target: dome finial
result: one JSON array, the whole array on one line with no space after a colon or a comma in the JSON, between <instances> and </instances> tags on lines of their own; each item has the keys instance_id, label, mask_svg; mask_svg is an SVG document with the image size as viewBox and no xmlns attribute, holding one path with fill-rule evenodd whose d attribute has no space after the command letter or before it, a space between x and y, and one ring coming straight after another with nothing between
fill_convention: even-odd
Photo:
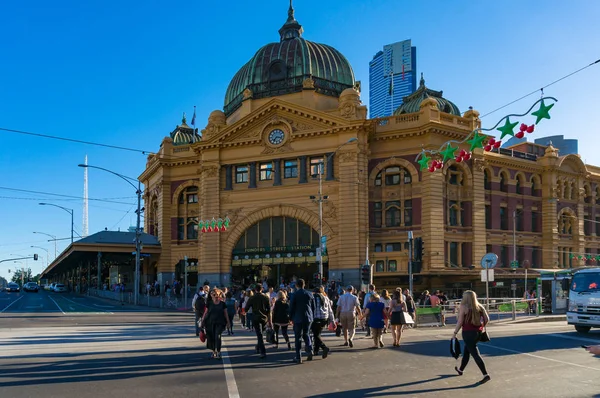
<instances>
[{"instance_id":1,"label":"dome finial","mask_svg":"<svg viewBox=\"0 0 600 398\"><path fill-rule=\"evenodd\" d=\"M186 124L186 115L184 111L183 113L182 120L182 124Z\"/></svg>"},{"instance_id":2,"label":"dome finial","mask_svg":"<svg viewBox=\"0 0 600 398\"><path fill-rule=\"evenodd\" d=\"M288 17L287 22L295 21L294 12L292 1L294 0L290 0L290 3L288 11Z\"/></svg>"},{"instance_id":3,"label":"dome finial","mask_svg":"<svg viewBox=\"0 0 600 398\"><path fill-rule=\"evenodd\" d=\"M421 72L420 85L421 86L425 86L425 81L423 76L423 72Z\"/></svg>"},{"instance_id":4,"label":"dome finial","mask_svg":"<svg viewBox=\"0 0 600 398\"><path fill-rule=\"evenodd\" d=\"M289 39L297 38L301 36L303 32L303 28L296 20L294 14L294 10L292 0L290 0L290 4L288 10L288 17L286 22L279 31L281 41Z\"/></svg>"}]
</instances>

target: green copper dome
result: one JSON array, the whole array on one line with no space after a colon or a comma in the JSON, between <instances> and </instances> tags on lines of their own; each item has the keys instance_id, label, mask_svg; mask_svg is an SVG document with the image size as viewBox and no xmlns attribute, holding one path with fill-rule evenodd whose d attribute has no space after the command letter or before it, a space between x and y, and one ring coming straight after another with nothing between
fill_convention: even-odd
<instances>
[{"instance_id":1,"label":"green copper dome","mask_svg":"<svg viewBox=\"0 0 600 398\"><path fill-rule=\"evenodd\" d=\"M403 104L394 111L394 115L398 115L408 113L415 113L420 111L420 105L422 101L428 98L434 99L437 103L439 111L459 116L461 116L461 112L455 104L447 99L443 98L443 91L436 91L429 89L425 86L425 81L422 73L421 75L420 84L418 89L412 94L403 98Z\"/></svg>"},{"instance_id":2,"label":"green copper dome","mask_svg":"<svg viewBox=\"0 0 600 398\"><path fill-rule=\"evenodd\" d=\"M182 119L182 123L176 127L174 131L169 134L175 146L182 145L189 145L201 141L201 137L198 135L197 130L187 125L186 121L185 112Z\"/></svg>"},{"instance_id":3,"label":"green copper dome","mask_svg":"<svg viewBox=\"0 0 600 398\"><path fill-rule=\"evenodd\" d=\"M301 91L306 88L310 88L322 94L338 97L343 90L354 87L355 83L353 70L348 61L341 53L332 47L308 41L301 37L303 32L302 26L294 19L294 10L290 2L287 21L279 31L280 35L280 42L268 44L257 51L255 55L235 74L228 87L225 98L224 112L228 116L240 106L244 98L244 91L248 88L251 92L251 98L261 98L277 96ZM303 83L309 78L313 79L304 87Z\"/></svg>"}]
</instances>

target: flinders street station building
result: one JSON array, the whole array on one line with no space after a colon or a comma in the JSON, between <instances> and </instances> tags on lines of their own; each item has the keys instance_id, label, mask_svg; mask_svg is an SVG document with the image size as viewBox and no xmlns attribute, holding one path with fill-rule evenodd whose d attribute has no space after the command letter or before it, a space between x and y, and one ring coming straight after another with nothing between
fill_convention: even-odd
<instances>
[{"instance_id":1,"label":"flinders street station building","mask_svg":"<svg viewBox=\"0 0 600 398\"><path fill-rule=\"evenodd\" d=\"M323 262L324 278L360 285L362 265L371 263L374 283L379 287L408 287L409 231L424 244L415 270L415 290L474 288L481 282L481 259L487 252L497 254L496 281L523 279L524 270L559 269L596 264L600 251L600 168L584 164L578 155L562 155L550 144L545 146L529 143L486 151L478 147L463 161L449 160L433 173L416 161L422 150L437 149L449 140L462 141L481 125L477 110L462 111L439 91L428 88L422 77L419 86L389 118L368 119L366 106L361 103L360 86L347 59L335 48L304 39L303 30L290 7L287 21L279 30L279 41L262 46L234 75L224 93L224 107L211 112L203 129L192 129L185 119L162 142L156 153L149 156L140 180L145 187L145 232L156 237L161 253L144 259L142 280L170 281L182 278L186 261L191 284L246 285L267 278L272 286L299 276L311 282L319 267L319 253ZM322 235L327 249L320 252Z\"/></svg>"}]
</instances>

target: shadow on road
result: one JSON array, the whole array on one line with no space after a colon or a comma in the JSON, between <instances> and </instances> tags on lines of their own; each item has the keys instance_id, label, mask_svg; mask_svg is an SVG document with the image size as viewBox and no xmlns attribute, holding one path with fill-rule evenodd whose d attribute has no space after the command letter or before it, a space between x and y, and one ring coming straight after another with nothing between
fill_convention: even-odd
<instances>
[{"instance_id":1,"label":"shadow on road","mask_svg":"<svg viewBox=\"0 0 600 398\"><path fill-rule=\"evenodd\" d=\"M474 388L480 385L479 383L473 383L465 386L445 387L438 387L424 388L419 390L397 391L393 392L389 390L420 385L424 384L438 382L448 378L459 377L456 375L441 375L429 379L410 382L393 385L350 390L308 396L311 398L337 398L360 397L372 397L421 394L432 393L446 391L454 391Z\"/></svg>"},{"instance_id":2,"label":"shadow on road","mask_svg":"<svg viewBox=\"0 0 600 398\"><path fill-rule=\"evenodd\" d=\"M38 385L99 381L110 381L168 374L196 373L206 370L214 370L214 362L204 358L197 350L188 349L182 350L175 349L146 351L144 355L132 355L129 351L127 356L104 358L72 359L66 360L30 363L11 364L9 368L1 369L0 374L0 387ZM108 352L95 353L95 355L104 355Z\"/></svg>"}]
</instances>

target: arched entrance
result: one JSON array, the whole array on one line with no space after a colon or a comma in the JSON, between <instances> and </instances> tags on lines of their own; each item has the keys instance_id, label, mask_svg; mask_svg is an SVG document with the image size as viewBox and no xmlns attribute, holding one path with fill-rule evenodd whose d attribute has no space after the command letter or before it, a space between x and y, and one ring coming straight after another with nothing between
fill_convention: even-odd
<instances>
[{"instance_id":1,"label":"arched entrance","mask_svg":"<svg viewBox=\"0 0 600 398\"><path fill-rule=\"evenodd\" d=\"M303 278L307 283L312 284L315 275L318 271L316 252L319 245L319 233L306 223L294 217L282 216L274 216L265 218L253 224L244 231L232 250L232 280L234 285L248 286L254 283L267 279L269 286L279 286L282 282L287 284L295 278ZM327 275L327 256L323 256L324 274Z\"/></svg>"}]
</instances>

